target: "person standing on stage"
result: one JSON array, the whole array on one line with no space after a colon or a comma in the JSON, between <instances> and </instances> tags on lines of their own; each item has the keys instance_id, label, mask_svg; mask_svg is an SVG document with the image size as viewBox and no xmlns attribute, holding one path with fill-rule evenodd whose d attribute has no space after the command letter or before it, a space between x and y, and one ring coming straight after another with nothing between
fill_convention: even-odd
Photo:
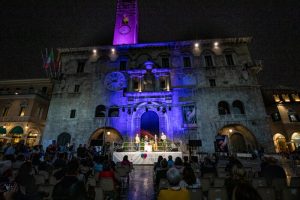
<instances>
[{"instance_id":1,"label":"person standing on stage","mask_svg":"<svg viewBox=\"0 0 300 200\"><path fill-rule=\"evenodd\" d=\"M158 144L157 143L157 139L158 139L156 134L155 133L154 140L154 146L153 147L154 151L157 151Z\"/></svg>"},{"instance_id":2,"label":"person standing on stage","mask_svg":"<svg viewBox=\"0 0 300 200\"><path fill-rule=\"evenodd\" d=\"M163 144L163 148L165 152L166 150L166 135L162 132L161 139Z\"/></svg>"},{"instance_id":3,"label":"person standing on stage","mask_svg":"<svg viewBox=\"0 0 300 200\"><path fill-rule=\"evenodd\" d=\"M136 134L135 141L135 145L136 151L139 151L140 142L140 138L138 134Z\"/></svg>"}]
</instances>

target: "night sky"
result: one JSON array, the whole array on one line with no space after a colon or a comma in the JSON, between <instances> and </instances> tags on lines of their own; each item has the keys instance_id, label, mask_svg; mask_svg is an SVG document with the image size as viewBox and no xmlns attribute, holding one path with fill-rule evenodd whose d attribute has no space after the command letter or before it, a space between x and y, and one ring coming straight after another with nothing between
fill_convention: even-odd
<instances>
[{"instance_id":1,"label":"night sky","mask_svg":"<svg viewBox=\"0 0 300 200\"><path fill-rule=\"evenodd\" d=\"M150 42L215 38L246 36L252 36L253 40L250 49L253 59L263 60L264 69L260 76L260 82L265 85L282 85L300 88L299 80L300 74L300 42L299 38L300 28L300 0L271 1L265 0L153 0L139 0L139 42ZM41 50L47 48L93 46L105 44L112 44L115 15L116 0L50 0L46 1L36 0L0 0L0 79L38 78L45 76L42 67Z\"/></svg>"}]
</instances>

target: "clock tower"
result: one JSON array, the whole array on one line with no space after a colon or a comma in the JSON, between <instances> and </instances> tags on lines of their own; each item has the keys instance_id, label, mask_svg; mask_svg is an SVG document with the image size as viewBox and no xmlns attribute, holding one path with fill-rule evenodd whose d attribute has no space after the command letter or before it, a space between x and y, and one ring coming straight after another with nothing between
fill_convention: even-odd
<instances>
[{"instance_id":1,"label":"clock tower","mask_svg":"<svg viewBox=\"0 0 300 200\"><path fill-rule=\"evenodd\" d=\"M138 9L137 0L117 0L116 22L115 23L114 36L113 45L119 45L136 44L138 39Z\"/></svg>"}]
</instances>

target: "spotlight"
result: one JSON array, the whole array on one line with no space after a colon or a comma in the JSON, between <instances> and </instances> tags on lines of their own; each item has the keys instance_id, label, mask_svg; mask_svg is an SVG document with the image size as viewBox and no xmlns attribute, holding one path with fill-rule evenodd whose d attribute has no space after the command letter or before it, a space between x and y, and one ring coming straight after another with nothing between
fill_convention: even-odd
<instances>
[{"instance_id":1,"label":"spotlight","mask_svg":"<svg viewBox=\"0 0 300 200\"><path fill-rule=\"evenodd\" d=\"M199 43L195 43L194 46L196 48L200 47L199 46Z\"/></svg>"},{"instance_id":2,"label":"spotlight","mask_svg":"<svg viewBox=\"0 0 300 200\"><path fill-rule=\"evenodd\" d=\"M112 48L111 51L114 55L115 52L115 48Z\"/></svg>"},{"instance_id":3,"label":"spotlight","mask_svg":"<svg viewBox=\"0 0 300 200\"><path fill-rule=\"evenodd\" d=\"M218 42L214 42L214 47L217 48L219 47L219 43Z\"/></svg>"},{"instance_id":4,"label":"spotlight","mask_svg":"<svg viewBox=\"0 0 300 200\"><path fill-rule=\"evenodd\" d=\"M93 49L93 54L97 54L97 49Z\"/></svg>"}]
</instances>

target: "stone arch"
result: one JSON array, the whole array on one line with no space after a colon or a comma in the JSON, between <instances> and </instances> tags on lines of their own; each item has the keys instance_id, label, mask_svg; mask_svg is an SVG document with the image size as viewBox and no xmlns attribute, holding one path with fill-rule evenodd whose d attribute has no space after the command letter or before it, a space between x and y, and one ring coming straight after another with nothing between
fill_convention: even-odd
<instances>
[{"instance_id":1,"label":"stone arch","mask_svg":"<svg viewBox=\"0 0 300 200\"><path fill-rule=\"evenodd\" d=\"M41 136L40 132L41 131L36 128L32 128L28 130L28 133L26 139L26 144L30 146L34 146L39 144Z\"/></svg>"},{"instance_id":2,"label":"stone arch","mask_svg":"<svg viewBox=\"0 0 300 200\"><path fill-rule=\"evenodd\" d=\"M89 144L93 146L101 146L103 145L103 141L111 143L121 143L123 142L123 138L119 131L117 129L110 127L103 127L96 129L91 135L89 139Z\"/></svg>"},{"instance_id":3,"label":"stone arch","mask_svg":"<svg viewBox=\"0 0 300 200\"><path fill-rule=\"evenodd\" d=\"M273 137L274 145L276 153L285 152L287 148L286 140L285 136L280 133L276 133Z\"/></svg>"},{"instance_id":4,"label":"stone arch","mask_svg":"<svg viewBox=\"0 0 300 200\"><path fill-rule=\"evenodd\" d=\"M142 53L143 54L139 54L134 60L136 61L136 64L138 68L142 68L144 67L144 63L148 61L152 60L152 56L150 54Z\"/></svg>"},{"instance_id":5,"label":"stone arch","mask_svg":"<svg viewBox=\"0 0 300 200\"><path fill-rule=\"evenodd\" d=\"M95 110L95 117L105 117L106 115L106 106L102 105L98 105Z\"/></svg>"},{"instance_id":6,"label":"stone arch","mask_svg":"<svg viewBox=\"0 0 300 200\"><path fill-rule=\"evenodd\" d=\"M159 133L163 132L166 133L167 137L168 138L172 138L172 136L170 132L169 121L169 120L166 113L168 112L166 106L159 102L143 102L141 103L140 103L134 107L135 112L132 113L131 127L132 133L133 134L134 134L141 131L141 118L144 113L148 111L152 111L156 113L158 115L159 119ZM132 136L130 137L134 137L134 135L130 135Z\"/></svg>"},{"instance_id":7,"label":"stone arch","mask_svg":"<svg viewBox=\"0 0 300 200\"><path fill-rule=\"evenodd\" d=\"M300 147L300 132L294 132L291 136L291 141L294 145L295 150L296 149Z\"/></svg>"},{"instance_id":8,"label":"stone arch","mask_svg":"<svg viewBox=\"0 0 300 200\"><path fill-rule=\"evenodd\" d=\"M65 145L71 142L71 135L69 133L65 132L62 133L57 136L57 144L60 145L64 146Z\"/></svg>"},{"instance_id":9,"label":"stone arch","mask_svg":"<svg viewBox=\"0 0 300 200\"><path fill-rule=\"evenodd\" d=\"M232 152L250 152L254 150L254 149L258 149L257 139L254 135L248 128L241 124L229 124L224 126L220 129L219 130L217 135L226 135L228 138L228 142L229 150Z\"/></svg>"}]
</instances>

